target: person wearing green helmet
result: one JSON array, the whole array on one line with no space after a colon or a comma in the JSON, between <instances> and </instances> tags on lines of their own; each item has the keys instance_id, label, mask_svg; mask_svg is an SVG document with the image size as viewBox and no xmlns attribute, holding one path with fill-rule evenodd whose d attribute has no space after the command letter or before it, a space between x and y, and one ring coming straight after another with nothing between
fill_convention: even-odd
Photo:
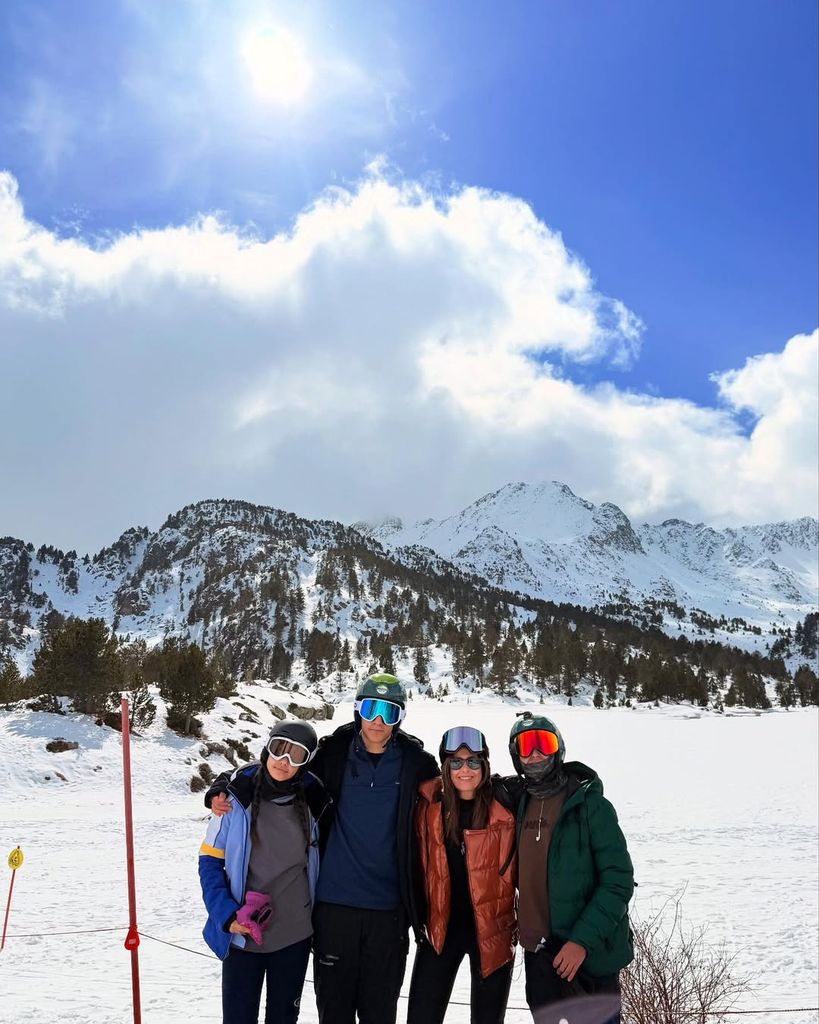
<instances>
[{"instance_id":1,"label":"person wearing green helmet","mask_svg":"<svg viewBox=\"0 0 819 1024\"><path fill-rule=\"evenodd\" d=\"M419 902L420 884L414 818L419 784L440 774L437 763L419 741L401 728L406 712L406 691L394 675L378 674L365 678L356 691L353 720L321 739L309 771L323 783L331 804L318 820L321 861L313 919L313 966L317 1008L322 1024L395 1024L409 945L409 927L420 938L423 921ZM206 795L206 803L216 814L225 811L217 780Z\"/></svg>"},{"instance_id":2,"label":"person wearing green helmet","mask_svg":"<svg viewBox=\"0 0 819 1024\"><path fill-rule=\"evenodd\" d=\"M594 994L598 1001L608 994L611 1004L605 1024L619 1023L619 971L633 960L633 946L627 907L633 892L633 867L614 807L603 795L603 786L596 772L578 761L565 762L565 743L557 726L547 717L524 712L510 731L509 750L517 775L517 804L516 827L518 859L520 943L524 949L527 1002L536 1018L539 1008L568 999Z\"/></svg>"}]
</instances>

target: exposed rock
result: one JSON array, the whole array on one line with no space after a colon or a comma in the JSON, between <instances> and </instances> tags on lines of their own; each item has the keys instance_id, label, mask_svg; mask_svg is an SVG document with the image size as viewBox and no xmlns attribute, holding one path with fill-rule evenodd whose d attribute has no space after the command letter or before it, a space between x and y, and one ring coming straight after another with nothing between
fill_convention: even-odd
<instances>
[{"instance_id":1,"label":"exposed rock","mask_svg":"<svg viewBox=\"0 0 819 1024\"><path fill-rule=\"evenodd\" d=\"M223 756L234 765L236 765L236 755L233 748L221 743L213 741L209 741L200 745L199 752L201 757L207 758L215 754Z\"/></svg>"},{"instance_id":2,"label":"exposed rock","mask_svg":"<svg viewBox=\"0 0 819 1024\"><path fill-rule=\"evenodd\" d=\"M249 748L244 742L231 738L227 738L225 742L241 759L247 762L254 760L253 756Z\"/></svg>"},{"instance_id":3,"label":"exposed rock","mask_svg":"<svg viewBox=\"0 0 819 1024\"><path fill-rule=\"evenodd\" d=\"M306 707L291 703L287 709L288 714L305 721L317 721L332 720L335 709L333 705L324 703L319 707Z\"/></svg>"},{"instance_id":4,"label":"exposed rock","mask_svg":"<svg viewBox=\"0 0 819 1024\"><path fill-rule=\"evenodd\" d=\"M57 737L46 744L46 751L54 753L58 753L79 748L79 742L69 741L61 737Z\"/></svg>"}]
</instances>

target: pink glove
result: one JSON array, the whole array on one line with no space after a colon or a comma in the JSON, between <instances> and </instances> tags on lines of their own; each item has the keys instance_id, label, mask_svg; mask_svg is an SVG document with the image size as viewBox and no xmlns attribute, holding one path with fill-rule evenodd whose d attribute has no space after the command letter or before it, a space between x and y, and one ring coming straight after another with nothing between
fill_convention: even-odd
<instances>
[{"instance_id":1,"label":"pink glove","mask_svg":"<svg viewBox=\"0 0 819 1024\"><path fill-rule=\"evenodd\" d=\"M250 937L258 946L262 941L262 935L267 926L272 915L273 909L269 896L263 893L250 890L245 893L245 902L236 914L236 921L249 929Z\"/></svg>"}]
</instances>

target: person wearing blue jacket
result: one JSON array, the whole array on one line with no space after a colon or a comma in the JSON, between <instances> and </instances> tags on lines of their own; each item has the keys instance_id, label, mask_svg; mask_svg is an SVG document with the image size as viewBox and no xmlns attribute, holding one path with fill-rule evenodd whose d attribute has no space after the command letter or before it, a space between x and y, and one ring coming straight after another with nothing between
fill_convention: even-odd
<instances>
[{"instance_id":1,"label":"person wearing blue jacket","mask_svg":"<svg viewBox=\"0 0 819 1024\"><path fill-rule=\"evenodd\" d=\"M328 802L323 784L306 769L317 749L317 736L311 725L298 721L281 721L274 726L259 762L235 770L226 786L232 813L211 819L199 853L199 876L208 917L202 934L210 948L222 961L222 1007L224 1024L257 1024L262 990L266 982L265 1024L296 1024L312 941L312 915L319 869L318 821Z\"/></svg>"}]
</instances>

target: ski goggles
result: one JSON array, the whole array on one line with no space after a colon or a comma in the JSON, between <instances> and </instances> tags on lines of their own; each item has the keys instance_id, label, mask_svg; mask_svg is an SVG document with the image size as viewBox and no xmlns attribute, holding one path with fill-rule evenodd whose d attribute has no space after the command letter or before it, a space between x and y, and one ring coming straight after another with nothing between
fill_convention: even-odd
<instances>
[{"instance_id":1,"label":"ski goggles","mask_svg":"<svg viewBox=\"0 0 819 1024\"><path fill-rule=\"evenodd\" d=\"M559 746L558 736L554 733L543 729L532 729L517 734L514 739L515 748L521 757L528 757L536 751L545 756L549 756L558 752Z\"/></svg>"},{"instance_id":2,"label":"ski goggles","mask_svg":"<svg viewBox=\"0 0 819 1024\"><path fill-rule=\"evenodd\" d=\"M483 766L483 762L481 758L476 756L471 756L467 758L453 757L447 760L450 771L457 771L461 769L465 766L474 771L480 770Z\"/></svg>"},{"instance_id":3,"label":"ski goggles","mask_svg":"<svg viewBox=\"0 0 819 1024\"><path fill-rule=\"evenodd\" d=\"M266 748L270 756L277 760L285 759L294 767L299 767L309 762L315 753L299 742L280 737L274 737L269 740Z\"/></svg>"},{"instance_id":4,"label":"ski goggles","mask_svg":"<svg viewBox=\"0 0 819 1024\"><path fill-rule=\"evenodd\" d=\"M480 753L488 748L483 733L474 727L460 726L448 730L444 734L442 740L442 747L445 753L454 753L463 746L473 753Z\"/></svg>"},{"instance_id":5,"label":"ski goggles","mask_svg":"<svg viewBox=\"0 0 819 1024\"><path fill-rule=\"evenodd\" d=\"M387 700L372 698L363 698L354 702L354 709L364 719L371 722L380 717L386 726L395 726L405 717L405 710L397 704Z\"/></svg>"}]
</instances>

